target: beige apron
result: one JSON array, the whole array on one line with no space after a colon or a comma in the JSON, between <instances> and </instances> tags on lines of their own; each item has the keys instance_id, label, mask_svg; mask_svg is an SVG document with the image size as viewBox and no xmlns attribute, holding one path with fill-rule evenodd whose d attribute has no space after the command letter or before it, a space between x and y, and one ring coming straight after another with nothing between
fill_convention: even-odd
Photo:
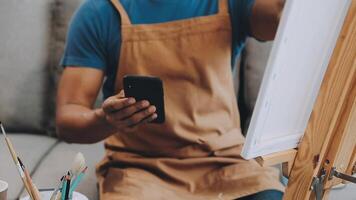
<instances>
[{"instance_id":1,"label":"beige apron","mask_svg":"<svg viewBox=\"0 0 356 200\"><path fill-rule=\"evenodd\" d=\"M164 124L149 124L140 126L136 131L128 133L120 132L108 138L105 142L107 155L97 168L100 190L100 199L105 200L133 199L146 200L168 200L233 199L269 189L284 190L278 179L278 172L269 168L262 168L254 160L248 161L241 158L240 153L244 139L241 133L239 114L233 87L231 68L231 25L227 0L219 0L219 14L171 22L143 25L132 25L127 14L118 0L111 1L120 14L122 36L121 52L116 80L116 92L120 91L123 87L122 82L123 76L127 74L134 74L160 77L164 84L166 119Z\"/></svg>"}]
</instances>

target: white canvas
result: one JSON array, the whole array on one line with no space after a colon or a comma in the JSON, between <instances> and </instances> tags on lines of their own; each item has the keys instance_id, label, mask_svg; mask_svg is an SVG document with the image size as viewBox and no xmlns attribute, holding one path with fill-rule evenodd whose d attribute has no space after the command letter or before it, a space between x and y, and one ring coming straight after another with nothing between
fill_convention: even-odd
<instances>
[{"instance_id":1,"label":"white canvas","mask_svg":"<svg viewBox=\"0 0 356 200\"><path fill-rule=\"evenodd\" d=\"M349 0L287 0L276 38L266 69L250 125L248 129L246 141L241 155L246 159L250 159L256 157L297 147L300 140L304 133L324 75L328 65L347 12L351 1Z\"/></svg>"}]
</instances>

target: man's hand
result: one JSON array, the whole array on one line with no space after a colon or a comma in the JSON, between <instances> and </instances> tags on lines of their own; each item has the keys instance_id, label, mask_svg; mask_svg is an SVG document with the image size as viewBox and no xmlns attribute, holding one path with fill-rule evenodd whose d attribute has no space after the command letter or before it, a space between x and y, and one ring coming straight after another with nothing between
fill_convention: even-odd
<instances>
[{"instance_id":1,"label":"man's hand","mask_svg":"<svg viewBox=\"0 0 356 200\"><path fill-rule=\"evenodd\" d=\"M110 97L103 102L102 109L102 114L104 114L107 121L109 123L113 126L119 130L130 130L138 125L150 122L157 118L157 114L155 113L156 107L152 105L147 101L145 100L138 102L133 98L125 98L122 90L118 95Z\"/></svg>"},{"instance_id":2,"label":"man's hand","mask_svg":"<svg viewBox=\"0 0 356 200\"><path fill-rule=\"evenodd\" d=\"M157 118L156 108L147 101L136 102L134 98L125 98L123 90L117 95L107 98L99 109L94 109L93 106L103 81L104 75L102 71L90 68L82 67L66 67L62 75L58 90L57 101L57 119L56 117L57 130L58 136L68 142L83 143L94 143L102 140L116 133L121 130L125 131L129 131L141 124L149 122Z\"/></svg>"},{"instance_id":3,"label":"man's hand","mask_svg":"<svg viewBox=\"0 0 356 200\"><path fill-rule=\"evenodd\" d=\"M269 40L273 40L277 31L281 15L286 0L256 0L253 6L251 15L250 20L250 29L252 36L257 39L265 41Z\"/></svg>"}]
</instances>

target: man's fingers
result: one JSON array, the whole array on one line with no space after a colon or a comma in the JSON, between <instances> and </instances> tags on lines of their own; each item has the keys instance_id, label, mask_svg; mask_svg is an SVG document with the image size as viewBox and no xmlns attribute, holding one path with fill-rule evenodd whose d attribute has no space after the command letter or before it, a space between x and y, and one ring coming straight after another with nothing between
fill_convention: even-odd
<instances>
[{"instance_id":1,"label":"man's fingers","mask_svg":"<svg viewBox=\"0 0 356 200\"><path fill-rule=\"evenodd\" d=\"M118 120L123 120L144 109L149 108L150 105L148 101L141 101L127 107L123 109L118 112L113 113L115 119ZM154 110L155 112L155 107Z\"/></svg>"},{"instance_id":2,"label":"man's fingers","mask_svg":"<svg viewBox=\"0 0 356 200\"><path fill-rule=\"evenodd\" d=\"M130 132L135 129L138 125L150 122L154 120L158 117L156 113L155 114L156 109L155 106L149 106L148 108L140 111L123 120L117 119L119 117L115 114L117 113L107 114L106 116L106 120L110 123L119 128L119 126L121 130L126 130ZM120 112L122 111L117 111Z\"/></svg>"},{"instance_id":3,"label":"man's fingers","mask_svg":"<svg viewBox=\"0 0 356 200\"><path fill-rule=\"evenodd\" d=\"M120 93L105 100L102 106L102 109L106 115L106 118L108 122L118 128L120 127L123 129L131 129L140 124L146 123L152 121L157 118L156 110L156 106L150 106L150 103L146 100L141 101L137 103L134 98L125 98L124 90L121 90Z\"/></svg>"},{"instance_id":4,"label":"man's fingers","mask_svg":"<svg viewBox=\"0 0 356 200\"><path fill-rule=\"evenodd\" d=\"M147 117L137 124L133 125L135 126L146 123L148 123L156 119L158 116L155 112L154 114L153 114L148 117Z\"/></svg>"},{"instance_id":5,"label":"man's fingers","mask_svg":"<svg viewBox=\"0 0 356 200\"><path fill-rule=\"evenodd\" d=\"M134 114L128 118L123 121L130 127L134 126L138 124L142 121L149 117L150 116L155 114L153 113L157 110L156 109L154 106L150 106L150 107L146 109L141 111Z\"/></svg>"},{"instance_id":6,"label":"man's fingers","mask_svg":"<svg viewBox=\"0 0 356 200\"><path fill-rule=\"evenodd\" d=\"M125 133L132 133L136 131L138 127L137 126L134 126L130 127L126 127L122 129Z\"/></svg>"},{"instance_id":7,"label":"man's fingers","mask_svg":"<svg viewBox=\"0 0 356 200\"><path fill-rule=\"evenodd\" d=\"M126 126L123 121L119 121L113 118L113 116L109 115L104 116L106 117L106 121L107 121L112 125L118 128L120 127L124 127Z\"/></svg>"},{"instance_id":8,"label":"man's fingers","mask_svg":"<svg viewBox=\"0 0 356 200\"><path fill-rule=\"evenodd\" d=\"M115 111L120 110L135 103L135 99L133 98L125 98L119 99L111 97L104 101L102 107L105 113L110 113Z\"/></svg>"}]
</instances>

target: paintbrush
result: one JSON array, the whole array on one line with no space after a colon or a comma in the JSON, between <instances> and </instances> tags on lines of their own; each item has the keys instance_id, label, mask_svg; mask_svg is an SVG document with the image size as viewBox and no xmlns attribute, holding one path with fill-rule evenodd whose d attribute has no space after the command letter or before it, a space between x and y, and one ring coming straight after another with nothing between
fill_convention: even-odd
<instances>
[{"instance_id":1,"label":"paintbrush","mask_svg":"<svg viewBox=\"0 0 356 200\"><path fill-rule=\"evenodd\" d=\"M25 176L24 171L23 171L17 158L18 157L11 142L9 138L8 138L3 126L2 122L0 120L0 127L2 134L3 134L7 145L13 160L16 166L23 183L27 191L31 198L31 199L35 200L34 196L32 194L30 187L27 182Z\"/></svg>"},{"instance_id":2,"label":"paintbrush","mask_svg":"<svg viewBox=\"0 0 356 200\"><path fill-rule=\"evenodd\" d=\"M30 196L34 197L32 198L35 199L34 193L32 189L30 188L32 188L28 178L29 174L25 171L25 168L20 158L18 156L17 159L24 174L25 180L25 187L30 189Z\"/></svg>"},{"instance_id":3,"label":"paintbrush","mask_svg":"<svg viewBox=\"0 0 356 200\"><path fill-rule=\"evenodd\" d=\"M58 191L56 194L56 195L53 200L61 200L61 191Z\"/></svg>"},{"instance_id":4,"label":"paintbrush","mask_svg":"<svg viewBox=\"0 0 356 200\"><path fill-rule=\"evenodd\" d=\"M41 196L39 191L35 184L33 184L32 187L34 192L34 196L36 200L41 200Z\"/></svg>"},{"instance_id":5,"label":"paintbrush","mask_svg":"<svg viewBox=\"0 0 356 200\"><path fill-rule=\"evenodd\" d=\"M77 153L72 163L70 171L69 170L72 180L75 176L76 178L86 167L85 159L82 153L80 152L78 153Z\"/></svg>"},{"instance_id":6,"label":"paintbrush","mask_svg":"<svg viewBox=\"0 0 356 200\"><path fill-rule=\"evenodd\" d=\"M32 180L28 171L19 157L18 156L18 160L22 169L24 172L24 173L27 183L29 186L31 190L31 192L33 196L36 200L40 200L41 198L40 193L37 188L34 184Z\"/></svg>"},{"instance_id":7,"label":"paintbrush","mask_svg":"<svg viewBox=\"0 0 356 200\"><path fill-rule=\"evenodd\" d=\"M85 158L81 152L78 152L75 157L72 163L70 171L71 185L69 192L69 198L71 198L73 192L76 188L80 182L82 178L87 167L86 166Z\"/></svg>"},{"instance_id":8,"label":"paintbrush","mask_svg":"<svg viewBox=\"0 0 356 200\"><path fill-rule=\"evenodd\" d=\"M76 186L77 185L79 184L80 180L77 180L80 175L86 167L85 160L85 159L82 153L78 152L80 153L77 153L71 165L71 167L68 175L63 176L60 180L60 183L54 192L53 192L51 197L50 200L54 200L59 197L58 196L58 194L61 188L61 194L64 196L60 198L66 199L65 198L65 190L68 188L64 188L67 186L66 179L66 178L69 174L70 179L71 177L71 181L75 181L72 183L74 184L77 182ZM70 187L69 195L70 197L72 192L71 192L73 187ZM76 177L75 179L73 178Z\"/></svg>"},{"instance_id":9,"label":"paintbrush","mask_svg":"<svg viewBox=\"0 0 356 200\"><path fill-rule=\"evenodd\" d=\"M51 196L50 200L56 200L58 198L58 194L60 191L62 184L63 186L63 181L65 177L66 176L62 176L61 180L60 178L60 183L56 189L54 191Z\"/></svg>"},{"instance_id":10,"label":"paintbrush","mask_svg":"<svg viewBox=\"0 0 356 200\"><path fill-rule=\"evenodd\" d=\"M72 184L70 190L70 195L73 193L78 186L82 179L87 169L87 166L83 171L79 173L79 174L75 179Z\"/></svg>"}]
</instances>

